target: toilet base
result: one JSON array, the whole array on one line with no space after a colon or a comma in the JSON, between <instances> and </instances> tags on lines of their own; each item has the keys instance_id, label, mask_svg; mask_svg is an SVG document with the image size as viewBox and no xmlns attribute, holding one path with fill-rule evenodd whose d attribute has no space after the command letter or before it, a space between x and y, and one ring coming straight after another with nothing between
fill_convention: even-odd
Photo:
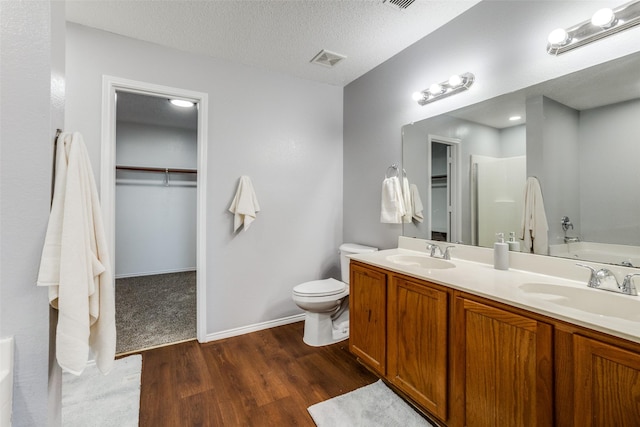
<instances>
[{"instance_id":1,"label":"toilet base","mask_svg":"<svg viewBox=\"0 0 640 427\"><path fill-rule=\"evenodd\" d=\"M304 335L303 340L307 345L317 347L331 344L343 341L349 338L349 322L348 324L349 315L347 310L340 315L337 319L333 320L330 313L318 313L306 312L305 316Z\"/></svg>"}]
</instances>

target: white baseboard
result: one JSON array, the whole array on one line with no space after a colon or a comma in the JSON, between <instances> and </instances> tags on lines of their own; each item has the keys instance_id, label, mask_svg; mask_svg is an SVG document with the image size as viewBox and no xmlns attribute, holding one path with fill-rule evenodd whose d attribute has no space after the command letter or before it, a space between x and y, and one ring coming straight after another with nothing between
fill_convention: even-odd
<instances>
[{"instance_id":1,"label":"white baseboard","mask_svg":"<svg viewBox=\"0 0 640 427\"><path fill-rule=\"evenodd\" d=\"M305 314L303 313L269 321L241 327L206 335L204 342L209 342L226 338L242 335L249 333L284 325L304 320Z\"/></svg>"},{"instance_id":2,"label":"white baseboard","mask_svg":"<svg viewBox=\"0 0 640 427\"><path fill-rule=\"evenodd\" d=\"M185 268L165 270L160 271L146 272L131 273L123 274L116 274L115 277L117 279L123 278L138 277L144 276L155 275L175 273L185 272L196 271L196 267L188 267L190 268Z\"/></svg>"}]
</instances>

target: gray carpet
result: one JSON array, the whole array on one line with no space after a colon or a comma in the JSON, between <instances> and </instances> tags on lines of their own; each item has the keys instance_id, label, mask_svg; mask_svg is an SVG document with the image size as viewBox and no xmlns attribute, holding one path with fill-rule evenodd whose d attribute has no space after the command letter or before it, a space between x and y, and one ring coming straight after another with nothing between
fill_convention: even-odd
<instances>
[{"instance_id":1,"label":"gray carpet","mask_svg":"<svg viewBox=\"0 0 640 427\"><path fill-rule=\"evenodd\" d=\"M116 322L117 336L116 353L120 354L196 338L196 272L183 272L166 274L116 279Z\"/></svg>"},{"instance_id":2,"label":"gray carpet","mask_svg":"<svg viewBox=\"0 0 640 427\"><path fill-rule=\"evenodd\" d=\"M434 427L380 380L374 383L351 392L311 406L307 409L318 427Z\"/></svg>"},{"instance_id":3,"label":"gray carpet","mask_svg":"<svg viewBox=\"0 0 640 427\"><path fill-rule=\"evenodd\" d=\"M140 394L140 385L142 358L139 354L116 360L112 369L108 375L101 374L95 364L88 365L79 377L64 371L62 383L62 427L138 427Z\"/></svg>"}]
</instances>

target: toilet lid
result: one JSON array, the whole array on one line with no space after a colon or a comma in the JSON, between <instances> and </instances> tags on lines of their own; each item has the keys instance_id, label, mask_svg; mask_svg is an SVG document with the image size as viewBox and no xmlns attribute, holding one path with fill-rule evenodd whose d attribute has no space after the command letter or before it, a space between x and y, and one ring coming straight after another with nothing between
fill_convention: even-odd
<instances>
[{"instance_id":1,"label":"toilet lid","mask_svg":"<svg viewBox=\"0 0 640 427\"><path fill-rule=\"evenodd\" d=\"M338 294L344 291L347 285L343 282L342 282L332 278L329 279L313 281L303 283L294 287L293 292L296 294L303 296L328 296Z\"/></svg>"}]
</instances>

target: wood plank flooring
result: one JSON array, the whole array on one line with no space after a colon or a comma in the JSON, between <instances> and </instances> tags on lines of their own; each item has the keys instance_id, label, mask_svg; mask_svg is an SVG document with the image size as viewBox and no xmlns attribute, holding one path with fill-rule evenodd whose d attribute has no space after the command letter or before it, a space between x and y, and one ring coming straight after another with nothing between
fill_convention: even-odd
<instances>
[{"instance_id":1,"label":"wood plank flooring","mask_svg":"<svg viewBox=\"0 0 640 427\"><path fill-rule=\"evenodd\" d=\"M140 427L181 426L316 426L305 408L311 405L375 382L378 378L358 363L348 349L348 341L322 347L310 347L302 342L303 322L291 324L205 344L192 341L142 352L143 361L141 385Z\"/></svg>"}]
</instances>

